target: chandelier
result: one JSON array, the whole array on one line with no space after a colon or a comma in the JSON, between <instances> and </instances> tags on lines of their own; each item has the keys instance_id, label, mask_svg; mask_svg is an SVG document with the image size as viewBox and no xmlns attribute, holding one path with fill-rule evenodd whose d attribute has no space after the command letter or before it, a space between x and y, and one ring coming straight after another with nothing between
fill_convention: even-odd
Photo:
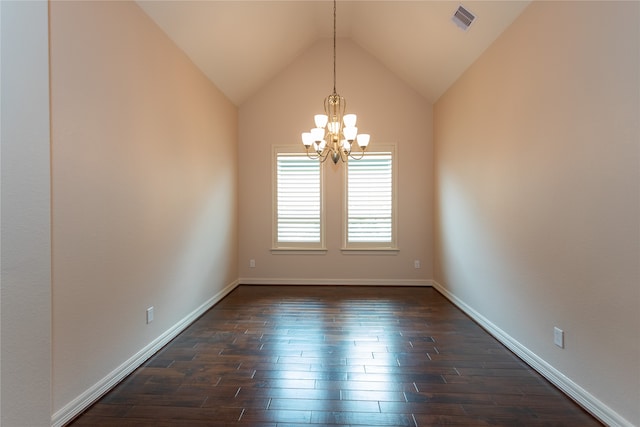
<instances>
[{"instance_id":1,"label":"chandelier","mask_svg":"<svg viewBox=\"0 0 640 427\"><path fill-rule=\"evenodd\" d=\"M314 116L315 127L309 132L302 133L302 142L306 150L307 156L312 159L318 159L323 163L329 156L336 165L339 160L347 162L349 157L355 160L362 158L369 143L370 135L366 134L359 134L356 125L357 116L353 114L346 114L346 100L336 92L336 0L334 0L333 15L333 93L324 99L324 114L318 114ZM357 141L359 152L352 152L353 141Z\"/></svg>"}]
</instances>

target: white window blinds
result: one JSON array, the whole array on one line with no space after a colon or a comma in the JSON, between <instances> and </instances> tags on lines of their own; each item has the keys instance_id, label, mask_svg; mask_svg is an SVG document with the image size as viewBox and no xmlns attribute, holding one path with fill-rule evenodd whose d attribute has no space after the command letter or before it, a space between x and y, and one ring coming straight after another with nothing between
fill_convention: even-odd
<instances>
[{"instance_id":1,"label":"white window blinds","mask_svg":"<svg viewBox=\"0 0 640 427\"><path fill-rule=\"evenodd\" d=\"M347 245L353 243L393 243L393 156L392 152L380 152L376 153L367 153L362 160L348 162L347 179Z\"/></svg>"},{"instance_id":2,"label":"white window blinds","mask_svg":"<svg viewBox=\"0 0 640 427\"><path fill-rule=\"evenodd\" d=\"M312 160L303 154L277 153L276 158L276 243L321 243L321 190L320 161Z\"/></svg>"}]
</instances>

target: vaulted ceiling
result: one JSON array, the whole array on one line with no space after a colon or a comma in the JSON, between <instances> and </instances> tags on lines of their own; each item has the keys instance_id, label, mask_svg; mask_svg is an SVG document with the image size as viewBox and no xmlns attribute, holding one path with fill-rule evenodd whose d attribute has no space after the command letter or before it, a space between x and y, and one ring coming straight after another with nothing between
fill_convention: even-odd
<instances>
[{"instance_id":1,"label":"vaulted ceiling","mask_svg":"<svg viewBox=\"0 0 640 427\"><path fill-rule=\"evenodd\" d=\"M139 5L235 105L239 106L300 54L321 38L331 38L333 33L333 2L325 0L317 1L294 0L282 1L261 0L255 1L237 0L233 1L139 0ZM353 1L339 0L337 4L337 60L340 61L340 38L349 38L371 54L430 102L434 102L515 19L530 1L439 1L361 0ZM477 17L466 31L453 24L452 17L461 4Z\"/></svg>"}]
</instances>

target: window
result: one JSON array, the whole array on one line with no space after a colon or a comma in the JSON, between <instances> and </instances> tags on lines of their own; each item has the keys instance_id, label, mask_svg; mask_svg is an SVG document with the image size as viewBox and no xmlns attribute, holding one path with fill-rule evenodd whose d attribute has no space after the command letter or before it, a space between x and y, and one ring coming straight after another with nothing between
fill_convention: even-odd
<instances>
[{"instance_id":1,"label":"window","mask_svg":"<svg viewBox=\"0 0 640 427\"><path fill-rule=\"evenodd\" d=\"M274 235L273 249L324 249L321 166L320 162L308 158L306 154L293 152L291 147L276 147L274 151L275 155L274 182Z\"/></svg>"},{"instance_id":2,"label":"window","mask_svg":"<svg viewBox=\"0 0 640 427\"><path fill-rule=\"evenodd\" d=\"M346 200L345 242L344 249L392 250L396 249L395 204L395 183L394 150L392 146L388 151L384 151L367 153L362 160L354 161L349 161L346 170Z\"/></svg>"}]
</instances>

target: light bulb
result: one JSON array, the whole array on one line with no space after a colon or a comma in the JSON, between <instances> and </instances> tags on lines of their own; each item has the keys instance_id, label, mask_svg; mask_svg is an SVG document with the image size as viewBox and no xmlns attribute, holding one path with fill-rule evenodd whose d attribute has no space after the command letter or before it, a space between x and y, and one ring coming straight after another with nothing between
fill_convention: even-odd
<instances>
[{"instance_id":1,"label":"light bulb","mask_svg":"<svg viewBox=\"0 0 640 427\"><path fill-rule=\"evenodd\" d=\"M324 128L326 125L328 121L328 116L323 114L319 114L314 116L314 121L317 128Z\"/></svg>"},{"instance_id":2,"label":"light bulb","mask_svg":"<svg viewBox=\"0 0 640 427\"><path fill-rule=\"evenodd\" d=\"M357 131L357 127L344 127L343 132L345 139L352 142L352 141L356 139Z\"/></svg>"},{"instance_id":3,"label":"light bulb","mask_svg":"<svg viewBox=\"0 0 640 427\"><path fill-rule=\"evenodd\" d=\"M340 123L336 121L333 121L329 123L328 128L330 133L337 134L339 131L340 127Z\"/></svg>"},{"instance_id":4,"label":"light bulb","mask_svg":"<svg viewBox=\"0 0 640 427\"><path fill-rule=\"evenodd\" d=\"M312 145L313 141L314 141L313 136L310 132L306 132L302 133L302 141L304 146L308 148Z\"/></svg>"},{"instance_id":5,"label":"light bulb","mask_svg":"<svg viewBox=\"0 0 640 427\"><path fill-rule=\"evenodd\" d=\"M319 128L315 128L311 129L311 133L314 141L316 142L320 142L324 137L324 132L325 134L324 128L323 128L317 127Z\"/></svg>"},{"instance_id":6,"label":"light bulb","mask_svg":"<svg viewBox=\"0 0 640 427\"><path fill-rule=\"evenodd\" d=\"M346 114L343 118L343 120L345 127L355 127L357 118L356 114Z\"/></svg>"},{"instance_id":7,"label":"light bulb","mask_svg":"<svg viewBox=\"0 0 640 427\"><path fill-rule=\"evenodd\" d=\"M358 135L357 136L357 142L360 147L364 148L368 146L370 139L370 135L368 134L360 134Z\"/></svg>"}]
</instances>

